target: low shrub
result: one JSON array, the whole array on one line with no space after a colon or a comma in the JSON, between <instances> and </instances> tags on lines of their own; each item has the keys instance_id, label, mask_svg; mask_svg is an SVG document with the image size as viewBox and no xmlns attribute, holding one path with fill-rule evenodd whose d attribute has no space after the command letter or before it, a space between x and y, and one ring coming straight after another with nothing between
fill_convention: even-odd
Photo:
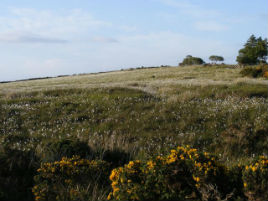
<instances>
[{"instance_id":1,"label":"low shrub","mask_svg":"<svg viewBox=\"0 0 268 201\"><path fill-rule=\"evenodd\" d=\"M267 65L262 65L251 67L251 66L243 68L240 73L244 76L253 77L253 78L262 77L268 78L268 65L266 64Z\"/></svg>"},{"instance_id":2,"label":"low shrub","mask_svg":"<svg viewBox=\"0 0 268 201\"><path fill-rule=\"evenodd\" d=\"M235 197L240 191L235 189L242 185L237 184L238 180L232 179L232 172L217 161L215 157L205 152L203 153L189 147L178 147L177 149L173 149L168 156L158 156L147 161L148 162L135 161L131 161L123 167L120 167L112 171L110 178L113 191L109 194L108 199L121 200L142 200L146 201L152 200L156 201L159 200L170 201L190 199L201 200L205 190L209 184L215 186L219 197L224 198L230 196Z\"/></svg>"},{"instance_id":3,"label":"low shrub","mask_svg":"<svg viewBox=\"0 0 268 201\"><path fill-rule=\"evenodd\" d=\"M260 156L251 163L252 164L247 165L243 171L243 177L245 193L249 199L250 200L268 200L268 157Z\"/></svg>"},{"instance_id":4,"label":"low shrub","mask_svg":"<svg viewBox=\"0 0 268 201\"><path fill-rule=\"evenodd\" d=\"M42 200L50 201L55 200L59 201L72 200L91 200L92 192L98 188L103 188L108 185L108 176L110 171L110 167L108 163L104 161L82 159L78 156L73 156L72 158L68 158L64 157L60 161L56 161L51 163L43 163L38 170L38 174L35 178L35 185L32 190L34 194L36 201L44 201Z\"/></svg>"}]
</instances>

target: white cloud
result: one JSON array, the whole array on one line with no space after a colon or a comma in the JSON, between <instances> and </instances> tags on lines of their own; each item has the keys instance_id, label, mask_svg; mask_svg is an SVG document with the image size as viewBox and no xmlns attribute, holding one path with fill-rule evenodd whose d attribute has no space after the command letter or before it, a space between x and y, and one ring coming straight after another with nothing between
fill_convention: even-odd
<instances>
[{"instance_id":1,"label":"white cloud","mask_svg":"<svg viewBox=\"0 0 268 201\"><path fill-rule=\"evenodd\" d=\"M185 15L187 15L192 18L194 28L198 30L205 31L223 31L228 29L230 28L226 25L222 24L222 20L223 21L229 20L229 16L228 18L224 18L221 12L217 11L218 10L204 8L197 5L184 0L158 0L161 2L166 5L176 8L182 13ZM234 23L234 19L232 19L232 23Z\"/></svg>"},{"instance_id":2,"label":"white cloud","mask_svg":"<svg viewBox=\"0 0 268 201\"><path fill-rule=\"evenodd\" d=\"M14 34L29 33L35 35L41 36L45 36L45 38L51 38L78 37L78 35L86 34L89 30L90 31L96 30L102 27L106 27L112 25L108 23L100 20L95 19L90 13L77 9L60 13L56 13L51 11L47 11L31 9L13 8L9 10L9 16L0 16L0 33L9 33Z\"/></svg>"},{"instance_id":3,"label":"white cloud","mask_svg":"<svg viewBox=\"0 0 268 201\"><path fill-rule=\"evenodd\" d=\"M211 9L205 9L197 5L184 0L157 0L164 4L168 6L170 6L179 9L181 13L187 14L193 17L198 18L213 18L221 16L221 14L219 11Z\"/></svg>"},{"instance_id":4,"label":"white cloud","mask_svg":"<svg viewBox=\"0 0 268 201\"><path fill-rule=\"evenodd\" d=\"M196 22L195 25L194 25L196 29L203 31L223 31L228 30L228 26L224 25L214 21L199 21L201 22Z\"/></svg>"}]
</instances>

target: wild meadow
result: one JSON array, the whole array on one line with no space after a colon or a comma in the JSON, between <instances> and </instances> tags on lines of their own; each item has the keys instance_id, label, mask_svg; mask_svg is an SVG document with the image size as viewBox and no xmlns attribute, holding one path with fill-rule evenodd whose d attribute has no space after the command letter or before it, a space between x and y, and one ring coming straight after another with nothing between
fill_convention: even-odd
<instances>
[{"instance_id":1,"label":"wild meadow","mask_svg":"<svg viewBox=\"0 0 268 201\"><path fill-rule=\"evenodd\" d=\"M167 67L131 69L106 73L77 75L47 79L5 83L0 84L0 200L106 200L107 198L117 200L251 200L267 199L261 195L268 189L266 176L268 167L266 159L268 152L268 80L264 78L243 77L238 67L225 65L205 66ZM231 189L224 189L223 185L228 185ZM149 188L155 183L155 188ZM261 187L255 188L261 183Z\"/></svg>"}]
</instances>

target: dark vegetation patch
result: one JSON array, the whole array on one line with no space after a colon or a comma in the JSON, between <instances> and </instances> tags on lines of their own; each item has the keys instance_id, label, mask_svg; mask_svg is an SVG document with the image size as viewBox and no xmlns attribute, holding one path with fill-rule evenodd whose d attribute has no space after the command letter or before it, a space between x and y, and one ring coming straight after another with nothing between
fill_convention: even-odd
<instances>
[{"instance_id":1,"label":"dark vegetation patch","mask_svg":"<svg viewBox=\"0 0 268 201\"><path fill-rule=\"evenodd\" d=\"M262 77L268 78L268 64L263 65L253 66L248 66L242 69L240 73L241 74L243 75L241 76L246 76L255 78Z\"/></svg>"}]
</instances>

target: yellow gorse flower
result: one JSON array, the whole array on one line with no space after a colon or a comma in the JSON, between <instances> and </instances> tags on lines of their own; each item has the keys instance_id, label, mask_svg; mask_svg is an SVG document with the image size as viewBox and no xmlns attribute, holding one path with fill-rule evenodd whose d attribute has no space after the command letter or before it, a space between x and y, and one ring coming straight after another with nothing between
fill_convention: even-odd
<instances>
[{"instance_id":1,"label":"yellow gorse flower","mask_svg":"<svg viewBox=\"0 0 268 201\"><path fill-rule=\"evenodd\" d=\"M147 162L148 167L149 169L153 169L156 164L151 160Z\"/></svg>"},{"instance_id":2,"label":"yellow gorse flower","mask_svg":"<svg viewBox=\"0 0 268 201\"><path fill-rule=\"evenodd\" d=\"M132 161L130 161L127 167L131 169L134 165L134 162Z\"/></svg>"}]
</instances>

